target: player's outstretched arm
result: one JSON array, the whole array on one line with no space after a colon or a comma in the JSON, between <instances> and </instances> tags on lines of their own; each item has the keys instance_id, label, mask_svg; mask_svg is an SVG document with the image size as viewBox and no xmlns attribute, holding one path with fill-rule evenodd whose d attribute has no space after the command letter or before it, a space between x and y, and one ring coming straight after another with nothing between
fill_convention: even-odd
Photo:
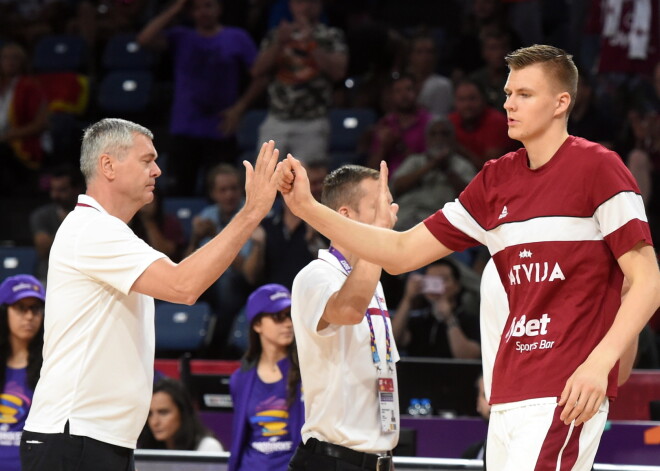
<instances>
[{"instance_id":1,"label":"player's outstretched arm","mask_svg":"<svg viewBox=\"0 0 660 471\"><path fill-rule=\"evenodd\" d=\"M277 179L275 171L279 153L273 140L263 144L254 166L245 160L246 176L245 190L246 194L245 205L222 231L209 242L176 265L168 259L160 259L150 265L136 281L131 289L158 299L184 304L193 304L202 293L228 268L242 247L272 206L277 190Z\"/></svg>"},{"instance_id":2,"label":"player's outstretched arm","mask_svg":"<svg viewBox=\"0 0 660 471\"><path fill-rule=\"evenodd\" d=\"M312 197L305 169L298 160L289 154L278 170L278 187L282 193L286 203L292 211L326 237L356 254L362 259L380 266L390 273L397 274L413 270L424 266L451 253L449 249L439 242L422 223L405 232L399 232L388 229L366 225L344 217L327 207L319 203ZM379 205L388 205L387 166L383 161L380 170L380 190ZM389 209L384 207L377 210L379 214L385 215L389 214Z\"/></svg>"},{"instance_id":3,"label":"player's outstretched arm","mask_svg":"<svg viewBox=\"0 0 660 471\"><path fill-rule=\"evenodd\" d=\"M567 382L559 402L559 406L565 406L560 418L567 424L574 420L577 426L594 416L605 397L609 372L619 358L623 357L660 304L660 273L653 247L640 242L630 251L619 257L618 262L626 278L630 282L630 287L618 311L612 327L583 364L579 366Z\"/></svg>"}]
</instances>

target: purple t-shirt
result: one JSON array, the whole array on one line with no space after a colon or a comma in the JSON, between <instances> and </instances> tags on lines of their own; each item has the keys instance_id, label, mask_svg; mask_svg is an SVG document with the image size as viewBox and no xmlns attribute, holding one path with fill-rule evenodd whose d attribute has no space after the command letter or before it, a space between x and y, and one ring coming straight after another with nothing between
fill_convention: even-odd
<instances>
[{"instance_id":1,"label":"purple t-shirt","mask_svg":"<svg viewBox=\"0 0 660 471\"><path fill-rule=\"evenodd\" d=\"M248 445L241 461L240 471L286 471L290 460L297 444L293 444L289 428L289 414L286 402L286 378L274 383L265 383L257 376L254 385L251 398L248 403L250 430Z\"/></svg>"},{"instance_id":2,"label":"purple t-shirt","mask_svg":"<svg viewBox=\"0 0 660 471\"><path fill-rule=\"evenodd\" d=\"M4 390L0 398L0 468L4 471L21 471L19 450L20 440L25 421L32 402L33 390L27 386L26 368L16 369L7 367Z\"/></svg>"},{"instance_id":3,"label":"purple t-shirt","mask_svg":"<svg viewBox=\"0 0 660 471\"><path fill-rule=\"evenodd\" d=\"M194 29L178 26L167 30L167 37L173 49L174 59L174 93L170 129L171 133L193 137L220 139L224 137L218 128L221 121L220 112L235 104L239 96L241 75L251 67L256 57L257 49L253 41L245 31L239 28L225 26L213 37L201 37Z\"/></svg>"}]
</instances>

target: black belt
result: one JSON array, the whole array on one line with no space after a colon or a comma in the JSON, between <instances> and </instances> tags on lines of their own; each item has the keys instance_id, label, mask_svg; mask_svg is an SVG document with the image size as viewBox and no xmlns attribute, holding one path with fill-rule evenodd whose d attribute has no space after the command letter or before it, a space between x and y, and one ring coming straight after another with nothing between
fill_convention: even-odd
<instances>
[{"instance_id":1,"label":"black belt","mask_svg":"<svg viewBox=\"0 0 660 471\"><path fill-rule=\"evenodd\" d=\"M332 457L350 463L363 469L367 469L377 471L390 471L392 464L392 457L390 453L381 455L356 451L349 448L311 438L302 446L306 449L314 453Z\"/></svg>"}]
</instances>

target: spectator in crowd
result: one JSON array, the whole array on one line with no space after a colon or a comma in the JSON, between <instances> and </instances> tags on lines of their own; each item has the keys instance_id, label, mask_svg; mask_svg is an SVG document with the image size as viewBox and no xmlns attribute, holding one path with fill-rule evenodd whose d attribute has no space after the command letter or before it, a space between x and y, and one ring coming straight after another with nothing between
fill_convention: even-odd
<instances>
[{"instance_id":1,"label":"spectator in crowd","mask_svg":"<svg viewBox=\"0 0 660 471\"><path fill-rule=\"evenodd\" d=\"M332 98L333 84L344 78L347 68L347 50L343 33L338 29L325 26L319 21L322 7L321 0L289 0L289 5L294 22L282 21L276 29L271 30L262 43L260 52L252 70L253 76L258 79L269 80L269 112L259 131L259 142L264 139L275 139L281 152L297 153L305 162L327 157L330 129L328 111Z\"/></svg>"},{"instance_id":2,"label":"spectator in crowd","mask_svg":"<svg viewBox=\"0 0 660 471\"><path fill-rule=\"evenodd\" d=\"M433 37L423 33L412 38L407 71L414 77L419 89L417 103L425 108L433 115L446 116L452 108L453 102L453 90L451 80L437 73L437 61L438 51Z\"/></svg>"},{"instance_id":3,"label":"spectator in crowd","mask_svg":"<svg viewBox=\"0 0 660 471\"><path fill-rule=\"evenodd\" d=\"M37 208L30 214L30 225L34 245L37 251L38 259L35 273L37 278L45 282L47 274L49 253L57 230L68 213L74 209L78 195L84 192L84 185L80 171L76 168L68 165L63 165L54 169L50 172L49 189L49 194L51 202Z\"/></svg>"},{"instance_id":4,"label":"spectator in crowd","mask_svg":"<svg viewBox=\"0 0 660 471\"><path fill-rule=\"evenodd\" d=\"M301 395L301 384L291 316L291 294L287 288L278 284L266 284L255 290L249 297L246 308L246 314L249 325L249 347L242 360L241 368L232 374L230 382L231 397L234 405L233 434L229 464L229 471L285 471L296 447L301 440L300 430L304 421L304 406Z\"/></svg>"},{"instance_id":5,"label":"spectator in crowd","mask_svg":"<svg viewBox=\"0 0 660 471\"><path fill-rule=\"evenodd\" d=\"M241 184L241 179L237 169L231 165L222 163L212 168L207 176L208 195L213 203L205 208L193 218L191 237L185 254L190 254L205 244L225 228L244 205L244 200ZM244 304L250 291L248 283L245 277L245 268L255 262L249 260L258 254L252 250L252 244L249 240L241 249L231 265L209 289L203 296L211 305L218 318L212 340L210 353L216 355L223 346L233 320L235 316Z\"/></svg>"},{"instance_id":6,"label":"spectator in crowd","mask_svg":"<svg viewBox=\"0 0 660 471\"><path fill-rule=\"evenodd\" d=\"M451 69L451 78L454 83L469 75L484 65L480 37L487 32L498 31L506 31L510 30L509 24L506 18L506 12L502 0L476 0L468 4L464 3L463 19L460 25L460 31L450 41L449 65Z\"/></svg>"},{"instance_id":7,"label":"spectator in crowd","mask_svg":"<svg viewBox=\"0 0 660 471\"><path fill-rule=\"evenodd\" d=\"M253 81L244 94L240 96L241 78L252 66L257 54L256 46L248 34L240 28L224 26L220 21L222 6L220 0L177 0L165 10L148 23L136 38L140 45L164 48L169 44L173 52L174 62L174 95L170 123L171 140L168 171L176 177L173 193L181 195L195 194L198 169L206 170L214 163L223 162L234 164L238 152L234 134L242 112L263 88ZM194 27L174 26L162 32L189 5Z\"/></svg>"},{"instance_id":8,"label":"spectator in crowd","mask_svg":"<svg viewBox=\"0 0 660 471\"><path fill-rule=\"evenodd\" d=\"M139 448L150 449L185 450L205 452L213 452L224 451L222 444L214 437L212 432L203 424L194 407L193 402L183 383L177 380L169 378L162 378L154 386L147 422L138 441Z\"/></svg>"},{"instance_id":9,"label":"spectator in crowd","mask_svg":"<svg viewBox=\"0 0 660 471\"><path fill-rule=\"evenodd\" d=\"M0 461L3 471L21 471L19 452L20 439L25 421L32 402L33 391L39 378L42 360L44 307L45 293L43 285L31 275L16 275L5 279L0 286L0 396L2 400L0 410Z\"/></svg>"},{"instance_id":10,"label":"spectator in crowd","mask_svg":"<svg viewBox=\"0 0 660 471\"><path fill-rule=\"evenodd\" d=\"M580 71L575 105L568 121L568 130L571 135L577 135L601 144L606 147L612 149L614 145L614 139L616 135L614 123L612 119L604 110L599 107L596 97L591 77L583 71Z\"/></svg>"},{"instance_id":11,"label":"spectator in crowd","mask_svg":"<svg viewBox=\"0 0 660 471\"><path fill-rule=\"evenodd\" d=\"M497 158L501 155L514 149L517 145L508 136L507 117L488 105L483 90L473 80L463 79L455 86L455 111L449 114L449 118L454 127L459 148L459 153L469 159L479 171L486 161Z\"/></svg>"},{"instance_id":12,"label":"spectator in crowd","mask_svg":"<svg viewBox=\"0 0 660 471\"><path fill-rule=\"evenodd\" d=\"M445 118L434 118L428 123L426 135L426 152L408 155L390 181L393 193L399 205L398 219L395 227L399 230L406 230L417 224L448 202L454 200L476 174L474 166L457 152L453 125Z\"/></svg>"},{"instance_id":13,"label":"spectator in crowd","mask_svg":"<svg viewBox=\"0 0 660 471\"><path fill-rule=\"evenodd\" d=\"M627 153L627 166L637 181L645 204L648 209L649 221L652 233L656 238L660 238L660 60L654 67L654 73L651 80L642 80L633 91L633 105L627 114L629 131L630 149Z\"/></svg>"},{"instance_id":14,"label":"spectator in crowd","mask_svg":"<svg viewBox=\"0 0 660 471\"><path fill-rule=\"evenodd\" d=\"M640 74L646 76L650 76L656 63L660 61L660 5L653 1L609 0L605 2L601 0L591 0L586 32L594 34L600 38L599 59L597 66L599 74L613 73L618 74ZM614 79L619 80L620 76Z\"/></svg>"},{"instance_id":15,"label":"spectator in crowd","mask_svg":"<svg viewBox=\"0 0 660 471\"><path fill-rule=\"evenodd\" d=\"M6 0L0 3L0 29L2 36L32 47L40 37L50 34L63 32L69 8L70 1L64 0L27 0L18 1Z\"/></svg>"},{"instance_id":16,"label":"spectator in crowd","mask_svg":"<svg viewBox=\"0 0 660 471\"><path fill-rule=\"evenodd\" d=\"M24 49L16 43L6 43L0 49L0 101L3 105L0 109L0 159L3 163L3 168L0 174L0 194L11 196L22 195L33 195L37 187L37 171L43 163L46 153L41 141L43 132L47 129L49 112L47 100L44 91L38 82L27 74L28 58Z\"/></svg>"},{"instance_id":17,"label":"spectator in crowd","mask_svg":"<svg viewBox=\"0 0 660 471\"><path fill-rule=\"evenodd\" d=\"M180 261L186 244L183 228L179 220L174 215L165 213L163 206L163 198L160 190L155 189L153 201L143 206L129 224L134 233L155 249L165 254L172 260L176 262Z\"/></svg>"},{"instance_id":18,"label":"spectator in crowd","mask_svg":"<svg viewBox=\"0 0 660 471\"><path fill-rule=\"evenodd\" d=\"M417 86L413 76L405 74L393 77L390 88L391 94L392 111L385 115L376 125L373 137L367 167L377 168L382 160L386 161L390 170L394 174L405 158L409 154L423 153L426 149L426 129L432 115L424 108L417 105Z\"/></svg>"},{"instance_id":19,"label":"spectator in crowd","mask_svg":"<svg viewBox=\"0 0 660 471\"><path fill-rule=\"evenodd\" d=\"M320 234L291 212L289 208L280 200L251 237L252 249L253 253L246 260L244 271L246 279L253 285L260 283L278 283L290 289L294 278L299 271L316 257L319 249L327 247L327 242ZM327 164L323 161L314 161L306 165L313 194L317 200L321 200L321 192L324 179L328 172Z\"/></svg>"},{"instance_id":20,"label":"spectator in crowd","mask_svg":"<svg viewBox=\"0 0 660 471\"><path fill-rule=\"evenodd\" d=\"M503 90L506 82L508 71L504 58L511 50L511 42L509 37L505 32L499 31L486 31L482 34L481 41L481 54L484 61L484 66L475 71L470 75L470 79L476 83L484 93L489 106L505 115L505 111L503 107L506 97Z\"/></svg>"},{"instance_id":21,"label":"spectator in crowd","mask_svg":"<svg viewBox=\"0 0 660 471\"><path fill-rule=\"evenodd\" d=\"M75 2L75 16L69 21L68 28L69 32L81 35L92 52L114 35L121 33L133 33L141 28L151 11L152 1L146 0L117 1L111 0L81 0Z\"/></svg>"},{"instance_id":22,"label":"spectator in crowd","mask_svg":"<svg viewBox=\"0 0 660 471\"><path fill-rule=\"evenodd\" d=\"M460 271L454 263L447 259L441 259L426 267L424 274L414 273L409 275L402 300L397 309L393 322L394 337L401 349L412 356L465 359L479 359L481 352L479 341L479 317L477 312L470 312L468 302L460 280Z\"/></svg>"}]
</instances>

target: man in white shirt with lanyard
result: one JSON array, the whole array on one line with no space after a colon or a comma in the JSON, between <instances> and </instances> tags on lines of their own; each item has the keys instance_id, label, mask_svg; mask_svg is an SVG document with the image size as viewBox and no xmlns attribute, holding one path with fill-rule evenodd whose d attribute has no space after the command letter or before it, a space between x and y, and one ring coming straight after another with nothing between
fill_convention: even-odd
<instances>
[{"instance_id":1,"label":"man in white shirt with lanyard","mask_svg":"<svg viewBox=\"0 0 660 471\"><path fill-rule=\"evenodd\" d=\"M133 451L148 414L153 384L154 334L154 298L176 303L191 304L222 274L272 205L276 193L274 171L278 157L273 141L263 145L254 168L246 162L246 202L244 207L214 239L177 265L137 237L126 224L141 207L152 201L156 180L160 175L152 133L142 126L121 119L104 119L85 129L81 151L81 169L87 184L87 194L79 196L77 205L60 226L51 248L45 311L44 362L21 442L22 467L26 471L134 471Z\"/></svg>"},{"instance_id":2,"label":"man in white shirt with lanyard","mask_svg":"<svg viewBox=\"0 0 660 471\"><path fill-rule=\"evenodd\" d=\"M358 470L391 470L391 450L397 445L399 434L399 417L397 383L395 363L399 358L392 332L392 328L380 281L381 267L358 258L343 246L331 242L329 250L319 250L319 257L306 266L295 278L292 291L292 315L299 356L305 406L305 423L302 429L302 442L290 463L289 471ZM388 211L377 212L379 173L375 170L348 164L328 174L324 183L322 202L346 218L381 227L391 228L396 220L397 205L391 204Z\"/></svg>"}]
</instances>

